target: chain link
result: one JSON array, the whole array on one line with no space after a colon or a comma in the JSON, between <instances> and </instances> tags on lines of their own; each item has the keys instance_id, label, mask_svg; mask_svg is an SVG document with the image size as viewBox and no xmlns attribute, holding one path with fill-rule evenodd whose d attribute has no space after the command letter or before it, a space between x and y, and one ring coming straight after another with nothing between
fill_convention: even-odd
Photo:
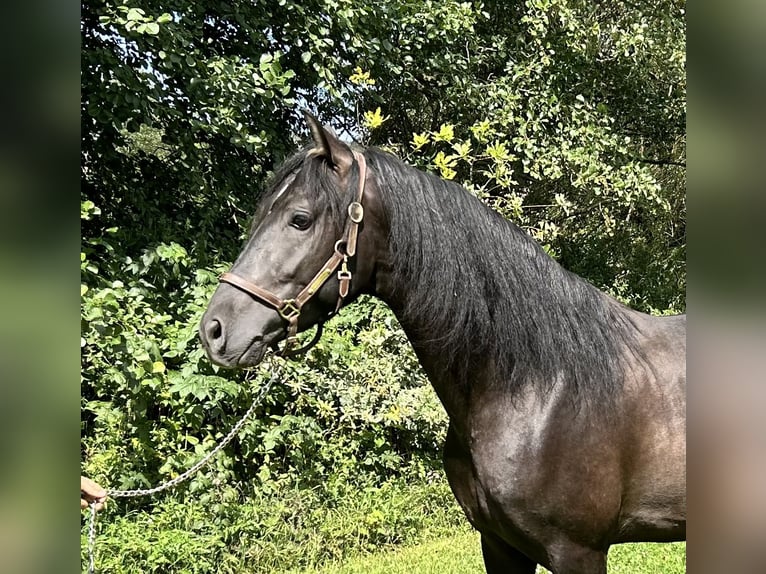
<instances>
[{"instance_id":1,"label":"chain link","mask_svg":"<svg viewBox=\"0 0 766 574\"><path fill-rule=\"evenodd\" d=\"M90 506L90 512L88 536L88 551L89 565L88 574L94 574L95 570L95 555L94 551L96 534L96 507L97 503L93 502Z\"/></svg>"},{"instance_id":2,"label":"chain link","mask_svg":"<svg viewBox=\"0 0 766 574\"><path fill-rule=\"evenodd\" d=\"M252 416L273 384L279 377L281 371L277 370L257 394L248 410L220 443L189 469L177 477L156 487L148 489L116 490L106 488L107 496L113 498L124 498L151 495L174 487L188 479L204 466L219 452L228 445ZM96 502L90 504L90 513L88 533L88 551L89 563L88 574L95 574L96 509Z\"/></svg>"}]
</instances>

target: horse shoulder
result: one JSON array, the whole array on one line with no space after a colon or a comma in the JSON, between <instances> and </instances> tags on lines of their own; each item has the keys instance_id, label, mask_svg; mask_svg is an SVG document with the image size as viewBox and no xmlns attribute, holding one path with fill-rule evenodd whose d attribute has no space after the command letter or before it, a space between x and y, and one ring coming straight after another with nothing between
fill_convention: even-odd
<instances>
[{"instance_id":1,"label":"horse shoulder","mask_svg":"<svg viewBox=\"0 0 766 574\"><path fill-rule=\"evenodd\" d=\"M564 395L559 384L545 397L532 393L524 397L498 397L488 402L473 419L470 451L479 493L487 514L491 516L503 516L505 531L512 533L537 533L533 538L538 540L550 536L572 539L592 547L601 545L616 527L622 489L620 463L620 446L610 439L610 428L587 409L577 409ZM573 491L573 476L579 485Z\"/></svg>"}]
</instances>

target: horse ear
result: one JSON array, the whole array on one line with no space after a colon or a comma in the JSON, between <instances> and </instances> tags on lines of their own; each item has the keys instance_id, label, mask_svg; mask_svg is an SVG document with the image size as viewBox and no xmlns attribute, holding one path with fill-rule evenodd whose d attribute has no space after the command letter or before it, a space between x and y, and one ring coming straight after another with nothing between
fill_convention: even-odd
<instances>
[{"instance_id":1,"label":"horse ear","mask_svg":"<svg viewBox=\"0 0 766 574\"><path fill-rule=\"evenodd\" d=\"M315 146L309 153L312 157L323 157L329 161L341 177L347 174L353 164L353 153L350 147L336 137L332 130L321 125L317 119L305 109L303 112L310 129Z\"/></svg>"}]
</instances>

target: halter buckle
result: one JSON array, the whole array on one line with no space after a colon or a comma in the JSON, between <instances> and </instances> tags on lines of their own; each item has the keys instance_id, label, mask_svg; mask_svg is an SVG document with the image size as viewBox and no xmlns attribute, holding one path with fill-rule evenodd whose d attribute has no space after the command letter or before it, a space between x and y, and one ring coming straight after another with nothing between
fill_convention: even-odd
<instances>
[{"instance_id":1,"label":"halter buckle","mask_svg":"<svg viewBox=\"0 0 766 574\"><path fill-rule=\"evenodd\" d=\"M277 310L280 316L284 319L289 322L298 317L300 313L300 309L295 303L294 299L290 299L284 301L282 305Z\"/></svg>"}]
</instances>

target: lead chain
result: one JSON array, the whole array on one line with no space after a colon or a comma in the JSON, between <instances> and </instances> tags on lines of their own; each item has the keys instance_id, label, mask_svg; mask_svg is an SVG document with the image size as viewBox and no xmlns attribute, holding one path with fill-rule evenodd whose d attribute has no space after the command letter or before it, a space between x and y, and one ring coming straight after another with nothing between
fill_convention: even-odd
<instances>
[{"instance_id":1,"label":"lead chain","mask_svg":"<svg viewBox=\"0 0 766 574\"><path fill-rule=\"evenodd\" d=\"M220 443L206 455L186 471L177 477L156 487L149 489L117 490L107 489L107 496L113 498L135 497L154 494L171 488L183 482L189 478L205 465L232 440L254 413L268 391L279 376L279 370L277 370L257 394L248 410ZM90 504L90 513L88 535L89 574L95 574L96 511L96 502Z\"/></svg>"}]
</instances>

